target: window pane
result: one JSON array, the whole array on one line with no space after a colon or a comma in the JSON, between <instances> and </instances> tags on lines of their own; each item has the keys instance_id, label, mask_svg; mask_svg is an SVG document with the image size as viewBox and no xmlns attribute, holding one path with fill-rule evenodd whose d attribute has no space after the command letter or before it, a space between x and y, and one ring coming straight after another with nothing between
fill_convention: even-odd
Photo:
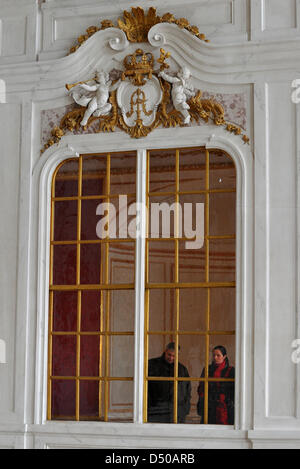
<instances>
[{"instance_id":1,"label":"window pane","mask_svg":"<svg viewBox=\"0 0 300 469\"><path fill-rule=\"evenodd\" d=\"M149 292L149 331L163 331L174 330L176 321L176 297L174 289L151 289Z\"/></svg>"},{"instance_id":2,"label":"window pane","mask_svg":"<svg viewBox=\"0 0 300 469\"><path fill-rule=\"evenodd\" d=\"M175 274L174 270L175 262L175 241L148 241L149 257L149 283L173 283L175 280Z\"/></svg>"},{"instance_id":3,"label":"window pane","mask_svg":"<svg viewBox=\"0 0 300 469\"><path fill-rule=\"evenodd\" d=\"M210 240L209 247L209 277L211 282L235 282L235 239L217 239L215 240Z\"/></svg>"},{"instance_id":4,"label":"window pane","mask_svg":"<svg viewBox=\"0 0 300 469\"><path fill-rule=\"evenodd\" d=\"M93 199L91 200L81 200L81 240L99 240L99 236L97 234L97 225L102 217L96 214L97 209L99 205L105 201L102 199Z\"/></svg>"},{"instance_id":5,"label":"window pane","mask_svg":"<svg viewBox=\"0 0 300 469\"><path fill-rule=\"evenodd\" d=\"M210 170L209 179L210 189L215 189L219 190L228 189L235 189L236 185L236 172L234 164L232 159L224 153L219 151L209 151Z\"/></svg>"},{"instance_id":6,"label":"window pane","mask_svg":"<svg viewBox=\"0 0 300 469\"><path fill-rule=\"evenodd\" d=\"M54 241L62 241L77 240L77 215L78 201L55 201L54 228Z\"/></svg>"},{"instance_id":7,"label":"window pane","mask_svg":"<svg viewBox=\"0 0 300 469\"><path fill-rule=\"evenodd\" d=\"M209 201L210 224L209 229L209 234L214 236L235 235L235 225L236 221L235 214L235 202L236 198L234 192L227 193L216 193L210 194Z\"/></svg>"},{"instance_id":8,"label":"window pane","mask_svg":"<svg viewBox=\"0 0 300 469\"><path fill-rule=\"evenodd\" d=\"M136 186L135 182L136 176L136 152L127 153L121 152L123 153L112 153L110 160L111 173L110 180L110 195L121 194L136 194Z\"/></svg>"},{"instance_id":9,"label":"window pane","mask_svg":"<svg viewBox=\"0 0 300 469\"><path fill-rule=\"evenodd\" d=\"M77 331L77 292L57 291L53 291L53 331Z\"/></svg>"},{"instance_id":10,"label":"window pane","mask_svg":"<svg viewBox=\"0 0 300 469\"><path fill-rule=\"evenodd\" d=\"M104 311L106 311L106 306L107 296L110 296L109 320L109 324L111 332L117 332L134 331L135 307L135 295L133 290L113 290L109 292L106 292L105 296L106 300L104 300Z\"/></svg>"},{"instance_id":11,"label":"window pane","mask_svg":"<svg viewBox=\"0 0 300 469\"><path fill-rule=\"evenodd\" d=\"M134 339L133 335L129 336L122 336L114 335L110 337L111 348L110 365L110 377L133 377L134 371Z\"/></svg>"},{"instance_id":12,"label":"window pane","mask_svg":"<svg viewBox=\"0 0 300 469\"><path fill-rule=\"evenodd\" d=\"M179 282L191 284L197 282L205 282L206 276L206 263L205 246L200 249L187 249L187 241L179 241Z\"/></svg>"},{"instance_id":13,"label":"window pane","mask_svg":"<svg viewBox=\"0 0 300 469\"><path fill-rule=\"evenodd\" d=\"M175 192L176 170L176 165L175 152L174 148L169 150L153 150L149 152L150 171L149 180L149 192Z\"/></svg>"},{"instance_id":14,"label":"window pane","mask_svg":"<svg viewBox=\"0 0 300 469\"><path fill-rule=\"evenodd\" d=\"M188 149L180 149L180 155L179 159L180 163L180 182L179 191L197 191L204 190L205 188L206 163L205 150L197 148L192 148Z\"/></svg>"},{"instance_id":15,"label":"window pane","mask_svg":"<svg viewBox=\"0 0 300 469\"><path fill-rule=\"evenodd\" d=\"M63 164L58 171L55 179L54 194L55 197L73 197L78 195L78 160L69 160Z\"/></svg>"},{"instance_id":16,"label":"window pane","mask_svg":"<svg viewBox=\"0 0 300 469\"><path fill-rule=\"evenodd\" d=\"M180 218L180 208L176 207L175 200L175 195L167 195L165 196L151 196L149 199L149 238L163 238L165 239L174 237L175 229L175 223L176 217Z\"/></svg>"},{"instance_id":17,"label":"window pane","mask_svg":"<svg viewBox=\"0 0 300 469\"><path fill-rule=\"evenodd\" d=\"M206 331L207 319L208 293L206 288L188 288L186 289L180 289L179 296L179 329L183 331Z\"/></svg>"},{"instance_id":18,"label":"window pane","mask_svg":"<svg viewBox=\"0 0 300 469\"><path fill-rule=\"evenodd\" d=\"M96 331L100 331L101 317L101 296L103 296L105 292L95 291L82 291L81 298L81 331L89 332Z\"/></svg>"},{"instance_id":19,"label":"window pane","mask_svg":"<svg viewBox=\"0 0 300 469\"><path fill-rule=\"evenodd\" d=\"M218 331L222 330L227 331L231 331L235 330L235 288L212 288L210 291L210 329L214 331Z\"/></svg>"},{"instance_id":20,"label":"window pane","mask_svg":"<svg viewBox=\"0 0 300 469\"><path fill-rule=\"evenodd\" d=\"M115 380L108 383L109 402L108 413L108 422L133 422L133 381L121 381Z\"/></svg>"},{"instance_id":21,"label":"window pane","mask_svg":"<svg viewBox=\"0 0 300 469\"><path fill-rule=\"evenodd\" d=\"M54 245L53 248L53 285L67 285L76 284L76 267L77 253L77 249L76 245Z\"/></svg>"},{"instance_id":22,"label":"window pane","mask_svg":"<svg viewBox=\"0 0 300 469\"><path fill-rule=\"evenodd\" d=\"M135 266L134 262L135 258L135 242L128 242L120 243L114 242L116 243L109 243L108 269L109 273L109 279L111 284L123 284L134 283L135 273Z\"/></svg>"},{"instance_id":23,"label":"window pane","mask_svg":"<svg viewBox=\"0 0 300 469\"><path fill-rule=\"evenodd\" d=\"M66 420L75 418L75 402L76 388L76 384L74 380L52 380L52 393L51 391L52 399L51 406L53 419L59 419Z\"/></svg>"},{"instance_id":24,"label":"window pane","mask_svg":"<svg viewBox=\"0 0 300 469\"><path fill-rule=\"evenodd\" d=\"M102 155L95 157L84 157L82 167L82 196L91 196L104 195L105 193L106 187L105 183L106 179L106 170L107 160L106 155Z\"/></svg>"},{"instance_id":25,"label":"window pane","mask_svg":"<svg viewBox=\"0 0 300 469\"><path fill-rule=\"evenodd\" d=\"M52 361L52 376L76 376L76 336L63 336L52 336L52 348L53 352Z\"/></svg>"},{"instance_id":26,"label":"window pane","mask_svg":"<svg viewBox=\"0 0 300 469\"><path fill-rule=\"evenodd\" d=\"M81 380L80 383L80 420L86 420L95 419L99 418L99 382L95 381Z\"/></svg>"},{"instance_id":27,"label":"window pane","mask_svg":"<svg viewBox=\"0 0 300 469\"><path fill-rule=\"evenodd\" d=\"M99 336L93 335L81 335L80 340L80 376L99 376L99 362L100 344L100 340Z\"/></svg>"},{"instance_id":28,"label":"window pane","mask_svg":"<svg viewBox=\"0 0 300 469\"><path fill-rule=\"evenodd\" d=\"M80 284L100 284L101 262L101 254L102 244L81 244L80 249Z\"/></svg>"}]
</instances>

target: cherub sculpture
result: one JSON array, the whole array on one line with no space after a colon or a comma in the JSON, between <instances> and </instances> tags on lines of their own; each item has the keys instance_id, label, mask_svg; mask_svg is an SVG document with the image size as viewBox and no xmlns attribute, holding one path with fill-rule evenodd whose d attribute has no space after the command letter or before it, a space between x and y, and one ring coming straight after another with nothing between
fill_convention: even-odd
<instances>
[{"instance_id":1,"label":"cherub sculpture","mask_svg":"<svg viewBox=\"0 0 300 469\"><path fill-rule=\"evenodd\" d=\"M171 76L163 71L159 71L159 76L165 80L172 84L172 89L171 93L173 105L174 105L175 109L181 113L184 119L184 124L189 124L191 117L188 111L190 107L187 102L187 99L192 97L196 94L193 86L190 81L190 77L191 75L190 70L186 67L182 67L175 77Z\"/></svg>"},{"instance_id":2,"label":"cherub sculpture","mask_svg":"<svg viewBox=\"0 0 300 469\"><path fill-rule=\"evenodd\" d=\"M96 117L108 115L112 107L112 106L109 102L109 93L117 89L120 83L120 79L113 85L109 78L109 74L103 71L97 71L93 85L82 84L78 84L71 89L69 93L76 103L87 108L80 124L85 127L89 119L93 114Z\"/></svg>"}]
</instances>

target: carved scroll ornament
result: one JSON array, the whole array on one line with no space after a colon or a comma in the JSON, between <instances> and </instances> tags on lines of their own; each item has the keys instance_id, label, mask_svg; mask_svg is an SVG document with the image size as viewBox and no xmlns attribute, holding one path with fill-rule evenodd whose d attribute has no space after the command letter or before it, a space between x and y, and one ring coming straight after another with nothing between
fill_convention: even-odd
<instances>
[{"instance_id":1,"label":"carved scroll ornament","mask_svg":"<svg viewBox=\"0 0 300 469\"><path fill-rule=\"evenodd\" d=\"M126 56L123 62L124 68L119 79L112 81L108 73L96 70L95 77L87 81L65 85L70 95L79 107L67 113L62 119L59 127L53 129L50 138L42 151L61 140L66 131L85 130L97 121L99 125L95 132L113 132L117 127L134 138L143 138L160 125L166 128L188 125L191 121L198 123L202 120L207 123L211 121L218 126L225 126L226 130L241 136L245 143L249 143L249 139L237 125L227 122L224 117L225 113L223 106L213 99L203 99L201 90L195 90L190 80L190 71L187 67L183 67L174 75L165 71L170 67L165 61L170 57L170 53L160 48L160 56L156 61L160 66L157 70L153 70L155 63L153 54L149 52L145 53L142 49L138 49L131 55Z\"/></svg>"}]
</instances>

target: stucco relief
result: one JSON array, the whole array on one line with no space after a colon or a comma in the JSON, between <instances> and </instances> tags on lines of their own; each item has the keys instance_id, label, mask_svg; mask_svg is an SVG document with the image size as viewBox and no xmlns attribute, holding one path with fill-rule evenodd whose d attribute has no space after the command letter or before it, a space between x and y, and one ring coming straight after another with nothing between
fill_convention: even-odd
<instances>
[{"instance_id":1,"label":"stucco relief","mask_svg":"<svg viewBox=\"0 0 300 469\"><path fill-rule=\"evenodd\" d=\"M217 93L215 94L208 91L203 91L202 96L206 99L210 99L214 97L223 107L225 112L224 116L226 121L231 123L245 130L247 127L247 97L245 93ZM53 128L58 127L64 115L76 108L76 104L70 104L70 105L59 107L52 109L41 111L41 146L44 147L48 140ZM89 134L94 133L98 125L95 121L91 126L85 129L81 127L72 132L67 130L66 135L72 133L76 135L81 134ZM187 126L192 127L207 125L210 125L204 121L197 122L190 122ZM122 131L116 127L116 132L120 132ZM113 76L117 76L116 70Z\"/></svg>"}]
</instances>

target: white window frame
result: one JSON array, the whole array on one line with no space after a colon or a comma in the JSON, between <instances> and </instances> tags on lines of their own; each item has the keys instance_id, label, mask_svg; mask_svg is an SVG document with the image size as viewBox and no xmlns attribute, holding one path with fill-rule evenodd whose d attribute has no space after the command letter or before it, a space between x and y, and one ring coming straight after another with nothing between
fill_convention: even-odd
<instances>
[{"instance_id":1,"label":"white window frame","mask_svg":"<svg viewBox=\"0 0 300 469\"><path fill-rule=\"evenodd\" d=\"M164 433L172 437L172 448L177 441L184 445L182 430L184 425L184 433L187 442L192 438L208 435L212 426L220 437L231 434L233 438L242 438L242 432L248 429L251 424L252 406L251 396L252 392L253 356L252 344L253 322L252 315L253 279L253 158L250 146L244 144L240 138L214 126L202 126L176 129L157 129L150 138L134 140L119 132L114 134L72 135L64 137L60 144L50 148L43 154L34 169L32 199L33 220L32 229L32 262L36 267L37 293L36 297L37 315L34 424L46 428L51 424L51 429L62 429L62 425L70 431L85 434L91 431L101 434L109 435L110 430L128 436L128 424L132 434L139 438L142 432L146 439L151 437L158 447L162 445L161 436L155 429L162 424L143 424L143 398L144 366L143 362L144 328L144 306L145 238L137 238L136 243L135 310L135 356L134 379L134 422L126 424L105 422L60 422L47 420L48 312L49 286L49 259L51 196L51 185L54 171L62 161L81 154L132 150L137 152L137 202L145 202L146 194L146 151L158 148L204 147L208 149L219 149L229 153L235 164L237 181L236 196L236 340L235 427L187 424L163 424ZM146 213L143 213L142 222L145 230ZM123 440L120 447L125 444Z\"/></svg>"}]
</instances>

